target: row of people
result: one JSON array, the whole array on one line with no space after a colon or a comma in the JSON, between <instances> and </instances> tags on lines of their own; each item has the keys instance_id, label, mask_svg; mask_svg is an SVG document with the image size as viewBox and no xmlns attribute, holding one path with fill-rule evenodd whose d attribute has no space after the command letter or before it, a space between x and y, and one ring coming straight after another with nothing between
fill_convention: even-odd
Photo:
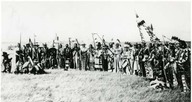
<instances>
[{"instance_id":1,"label":"row of people","mask_svg":"<svg viewBox=\"0 0 192 102\"><path fill-rule=\"evenodd\" d=\"M101 43L97 41L96 46L93 47L91 43L87 49L85 43L80 44L75 43L72 49L67 43L64 49L61 43L58 49L54 48L48 48L46 44L42 47L40 47L37 45L30 44L26 44L22 50L19 44L19 49L17 52L16 62L17 64L16 72L22 72L24 67L20 67L24 65L26 69L30 66L29 61L32 65L36 65L35 69L56 68L64 68L66 71L68 68L72 68L82 70L99 70L104 71L119 72L125 74L133 74L145 77L153 78L161 80L169 84L169 88L173 88L175 79L178 85L185 92L186 88L190 89L190 66L191 68L190 61L190 50L185 42L186 41L181 40L176 37L173 37L172 40L175 41L174 43L170 42L165 43L161 42L132 44L126 41L122 46L120 42L110 42L108 45L103 42ZM5 55L3 59L7 59L7 61L10 61ZM4 64L6 70L6 63ZM7 68L11 68L9 65ZM37 64L32 64L34 62Z\"/></svg>"}]
</instances>

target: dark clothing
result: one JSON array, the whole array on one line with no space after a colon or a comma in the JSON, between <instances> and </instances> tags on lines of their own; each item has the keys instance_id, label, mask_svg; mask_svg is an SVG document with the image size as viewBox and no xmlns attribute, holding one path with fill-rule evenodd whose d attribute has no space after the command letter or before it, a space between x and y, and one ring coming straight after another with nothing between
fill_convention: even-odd
<instances>
[{"instance_id":1,"label":"dark clothing","mask_svg":"<svg viewBox=\"0 0 192 102\"><path fill-rule=\"evenodd\" d=\"M101 57L102 61L102 67L104 71L108 71L108 59L109 55L106 53L102 53Z\"/></svg>"},{"instance_id":2,"label":"dark clothing","mask_svg":"<svg viewBox=\"0 0 192 102\"><path fill-rule=\"evenodd\" d=\"M9 59L8 57L4 57L3 62L4 68L3 72L7 72L11 73L11 62L12 58Z\"/></svg>"},{"instance_id":3,"label":"dark clothing","mask_svg":"<svg viewBox=\"0 0 192 102\"><path fill-rule=\"evenodd\" d=\"M63 54L65 62L64 60L65 63L67 59L68 61L69 59L69 64L71 68L71 64L72 60L71 62L72 58L72 51L70 47L66 47L65 49L64 47ZM65 66L65 65L64 64L64 66Z\"/></svg>"},{"instance_id":4,"label":"dark clothing","mask_svg":"<svg viewBox=\"0 0 192 102\"><path fill-rule=\"evenodd\" d=\"M144 48L140 49L139 53L138 57L139 55L139 62L141 75L144 77L146 77L146 71L145 66L146 62L145 62L149 55L149 50L147 48Z\"/></svg>"},{"instance_id":5,"label":"dark clothing","mask_svg":"<svg viewBox=\"0 0 192 102\"><path fill-rule=\"evenodd\" d=\"M74 47L72 50L72 57L73 61L72 59L73 67L75 69L80 68L80 48L78 47Z\"/></svg>"},{"instance_id":6,"label":"dark clothing","mask_svg":"<svg viewBox=\"0 0 192 102\"><path fill-rule=\"evenodd\" d=\"M64 57L67 58L71 58L72 53L71 48L67 47L69 48L64 48L63 53Z\"/></svg>"}]
</instances>

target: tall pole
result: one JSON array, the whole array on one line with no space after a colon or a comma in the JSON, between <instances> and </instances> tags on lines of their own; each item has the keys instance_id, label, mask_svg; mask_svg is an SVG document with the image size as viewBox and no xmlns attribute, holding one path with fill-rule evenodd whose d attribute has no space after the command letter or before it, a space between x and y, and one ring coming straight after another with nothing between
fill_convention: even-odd
<instances>
[{"instance_id":1,"label":"tall pole","mask_svg":"<svg viewBox=\"0 0 192 102\"><path fill-rule=\"evenodd\" d=\"M21 32L20 34L20 45L21 43Z\"/></svg>"},{"instance_id":2,"label":"tall pole","mask_svg":"<svg viewBox=\"0 0 192 102\"><path fill-rule=\"evenodd\" d=\"M95 33L101 40L102 41L104 40L96 33Z\"/></svg>"},{"instance_id":3,"label":"tall pole","mask_svg":"<svg viewBox=\"0 0 192 102\"><path fill-rule=\"evenodd\" d=\"M35 41L35 37L36 35L34 33L34 46L36 42Z\"/></svg>"},{"instance_id":4,"label":"tall pole","mask_svg":"<svg viewBox=\"0 0 192 102\"><path fill-rule=\"evenodd\" d=\"M94 48L96 48L94 36L95 33L92 33L92 37L94 46Z\"/></svg>"},{"instance_id":5,"label":"tall pole","mask_svg":"<svg viewBox=\"0 0 192 102\"><path fill-rule=\"evenodd\" d=\"M165 66L164 57L164 53L165 47L164 49L165 43L164 36L163 38L163 70L165 78L165 81L167 86L170 87L167 77L166 72L164 66Z\"/></svg>"},{"instance_id":6,"label":"tall pole","mask_svg":"<svg viewBox=\"0 0 192 102\"><path fill-rule=\"evenodd\" d=\"M19 50L21 50L21 32L20 35L20 43Z\"/></svg>"},{"instance_id":7,"label":"tall pole","mask_svg":"<svg viewBox=\"0 0 192 102\"><path fill-rule=\"evenodd\" d=\"M71 38L69 36L69 45L71 49L71 41L70 40Z\"/></svg>"}]
</instances>

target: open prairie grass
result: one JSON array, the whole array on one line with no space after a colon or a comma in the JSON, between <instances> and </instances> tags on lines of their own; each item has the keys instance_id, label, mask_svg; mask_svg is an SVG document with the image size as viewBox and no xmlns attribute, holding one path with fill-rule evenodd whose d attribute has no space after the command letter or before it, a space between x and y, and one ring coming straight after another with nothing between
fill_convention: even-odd
<instances>
[{"instance_id":1,"label":"open prairie grass","mask_svg":"<svg viewBox=\"0 0 192 102\"><path fill-rule=\"evenodd\" d=\"M160 102L185 102L190 101L190 94L183 94L177 89L173 90L169 90L159 91L149 88L149 81L145 80L144 78L131 75L121 75L117 73L103 72L80 71L72 70L67 71L59 70L47 70L50 74L36 75L31 75L25 74L21 75L7 74L1 74L1 102L151 102L155 101Z\"/></svg>"}]
</instances>

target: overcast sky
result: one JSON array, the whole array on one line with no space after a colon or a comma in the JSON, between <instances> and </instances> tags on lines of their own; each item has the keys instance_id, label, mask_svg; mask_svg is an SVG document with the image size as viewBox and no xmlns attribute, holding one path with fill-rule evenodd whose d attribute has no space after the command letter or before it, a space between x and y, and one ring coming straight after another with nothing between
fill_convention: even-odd
<instances>
[{"instance_id":1,"label":"overcast sky","mask_svg":"<svg viewBox=\"0 0 192 102\"><path fill-rule=\"evenodd\" d=\"M36 34L36 40L42 42L47 41L51 41L54 39L56 32L60 39L67 41L68 37L77 38L81 41L83 40L86 42L92 41L92 37L91 33L97 33L102 36L103 35L106 40L114 39L118 38L122 41L140 41L140 37L138 29L136 24L135 10L141 18L145 20L149 24L153 23L154 31L159 38L162 39L162 35L169 37L173 35L185 40L191 40L191 31L190 2L183 2L179 1L171 2L166 1L162 2L129 2L124 1L120 2L116 1L110 2L93 2L84 1L74 2L64 1L50 2L43 1L39 2L2 2L2 33L1 37L3 42L19 42L19 38L20 32L22 35L22 41L26 42L30 36L33 40L33 35Z\"/></svg>"}]
</instances>

